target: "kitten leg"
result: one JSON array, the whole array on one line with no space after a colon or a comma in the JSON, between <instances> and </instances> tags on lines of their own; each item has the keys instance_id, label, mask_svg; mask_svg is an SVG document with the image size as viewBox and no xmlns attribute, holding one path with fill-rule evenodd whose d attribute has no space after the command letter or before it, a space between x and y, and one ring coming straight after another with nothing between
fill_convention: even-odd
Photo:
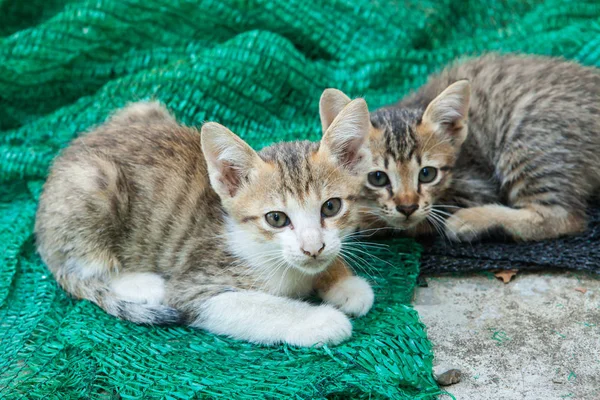
<instances>
[{"instance_id":1,"label":"kitten leg","mask_svg":"<svg viewBox=\"0 0 600 400\"><path fill-rule=\"evenodd\" d=\"M531 204L523 208L516 209L500 205L490 205L461 209L446 220L446 232L449 238L459 241L470 241L493 229L500 228L517 240L540 240L558 237L563 235L579 233L585 230L586 224L585 218L559 206L546 206Z\"/></svg>"},{"instance_id":2,"label":"kitten leg","mask_svg":"<svg viewBox=\"0 0 600 400\"><path fill-rule=\"evenodd\" d=\"M222 293L203 302L197 317L191 326L207 330L213 333L224 335L237 339L267 345L286 343L291 345L305 347L337 344L349 338L352 332L352 325L348 318L340 311L328 305L315 306L298 300L274 296L266 293L254 291L232 291Z\"/></svg>"},{"instance_id":3,"label":"kitten leg","mask_svg":"<svg viewBox=\"0 0 600 400\"><path fill-rule=\"evenodd\" d=\"M363 316L371 309L374 301L374 296L372 288L366 280L355 275L343 261L338 259L324 272L319 275L314 283L320 297L327 303L335 306L345 313L354 316Z\"/></svg>"}]
</instances>

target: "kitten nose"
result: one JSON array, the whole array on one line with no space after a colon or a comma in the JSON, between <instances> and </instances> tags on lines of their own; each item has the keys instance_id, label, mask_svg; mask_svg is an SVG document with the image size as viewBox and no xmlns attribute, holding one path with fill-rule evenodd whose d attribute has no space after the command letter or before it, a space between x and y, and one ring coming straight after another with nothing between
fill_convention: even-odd
<instances>
[{"instance_id":1,"label":"kitten nose","mask_svg":"<svg viewBox=\"0 0 600 400\"><path fill-rule=\"evenodd\" d=\"M315 259L317 258L317 256L321 254L325 247L325 245L323 242L321 246L317 251L316 247L312 248L313 249L309 248L302 247L301 249L304 254Z\"/></svg>"},{"instance_id":2,"label":"kitten nose","mask_svg":"<svg viewBox=\"0 0 600 400\"><path fill-rule=\"evenodd\" d=\"M412 214L419 208L418 204L414 204L406 205L402 204L396 206L396 210L407 217L408 217Z\"/></svg>"}]
</instances>

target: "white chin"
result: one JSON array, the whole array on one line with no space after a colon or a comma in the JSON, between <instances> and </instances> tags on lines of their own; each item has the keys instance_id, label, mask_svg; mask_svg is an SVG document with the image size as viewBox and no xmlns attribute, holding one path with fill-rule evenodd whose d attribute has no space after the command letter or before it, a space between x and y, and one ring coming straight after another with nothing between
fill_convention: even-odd
<instances>
[{"instance_id":1,"label":"white chin","mask_svg":"<svg viewBox=\"0 0 600 400\"><path fill-rule=\"evenodd\" d=\"M308 275L315 275L320 273L324 271L328 268L332 261L333 260L316 260L313 262L308 262L301 264L294 264L294 267L300 271Z\"/></svg>"}]
</instances>

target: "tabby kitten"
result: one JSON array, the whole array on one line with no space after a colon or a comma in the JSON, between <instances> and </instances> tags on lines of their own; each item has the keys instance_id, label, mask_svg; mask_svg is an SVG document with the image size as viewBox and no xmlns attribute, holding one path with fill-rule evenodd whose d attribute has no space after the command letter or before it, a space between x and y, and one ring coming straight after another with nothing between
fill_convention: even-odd
<instances>
[{"instance_id":1,"label":"tabby kitten","mask_svg":"<svg viewBox=\"0 0 600 400\"><path fill-rule=\"evenodd\" d=\"M370 147L373 154L373 164L362 196L365 214L362 224L386 225L413 233L424 233L436 229L454 240L469 241L498 230L517 240L541 240L584 231L587 222L585 206L600 186L600 75L597 69L584 67L575 63L546 57L491 54L454 65L431 77L424 86L395 105L378 110L371 115ZM331 88L323 97L322 125L327 128L340 109L351 101L342 93Z\"/></svg>"},{"instance_id":2,"label":"tabby kitten","mask_svg":"<svg viewBox=\"0 0 600 400\"><path fill-rule=\"evenodd\" d=\"M344 238L352 232L358 220L354 194L360 191L371 161L368 151L363 149L369 126L369 112L363 99L350 102L335 119L319 143L305 142L279 143L256 153L245 142L218 123L206 123L200 132L180 125L159 103L136 103L121 110L94 131L75 140L55 161L41 197L35 227L39 252L61 286L75 297L91 300L113 316L143 324L181 323L238 339L263 344L286 343L299 346L336 344L351 336L352 324L346 315L361 316L370 310L374 297L369 283L353 275L340 257ZM315 290L326 304L315 305L299 300Z\"/></svg>"}]
</instances>

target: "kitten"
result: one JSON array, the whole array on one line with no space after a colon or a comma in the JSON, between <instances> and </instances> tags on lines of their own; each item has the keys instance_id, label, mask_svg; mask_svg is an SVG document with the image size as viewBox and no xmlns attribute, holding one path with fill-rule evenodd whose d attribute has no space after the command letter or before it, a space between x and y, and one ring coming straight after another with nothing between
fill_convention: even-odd
<instances>
[{"instance_id":1,"label":"kitten","mask_svg":"<svg viewBox=\"0 0 600 400\"><path fill-rule=\"evenodd\" d=\"M370 147L373 154L373 164L362 196L365 215L362 224L388 225L414 234L430 232L435 229L455 240L469 241L498 230L517 240L540 240L582 232L586 227L586 209L588 201L600 187L600 75L598 70L562 60L544 57L490 54L446 68L441 74L433 75L424 86L395 105L372 112ZM350 99L337 90L330 89L323 96L322 124L326 128Z\"/></svg>"},{"instance_id":2,"label":"kitten","mask_svg":"<svg viewBox=\"0 0 600 400\"><path fill-rule=\"evenodd\" d=\"M180 125L159 103L137 103L126 107L88 135L78 138L56 159L40 200L35 229L39 252L61 286L75 297L91 300L113 316L143 324L181 323L238 339L267 345L281 343L304 346L340 343L351 335L352 325L346 314L360 317L369 311L375 298L368 282L353 275L339 255L345 236L352 233L358 219L354 194L360 191L371 161L363 145L368 136L369 114L365 101L358 98L343 109L318 143L298 142L276 144L257 153L225 127L210 121L199 131ZM313 305L300 300L315 290L326 304Z\"/></svg>"}]
</instances>

